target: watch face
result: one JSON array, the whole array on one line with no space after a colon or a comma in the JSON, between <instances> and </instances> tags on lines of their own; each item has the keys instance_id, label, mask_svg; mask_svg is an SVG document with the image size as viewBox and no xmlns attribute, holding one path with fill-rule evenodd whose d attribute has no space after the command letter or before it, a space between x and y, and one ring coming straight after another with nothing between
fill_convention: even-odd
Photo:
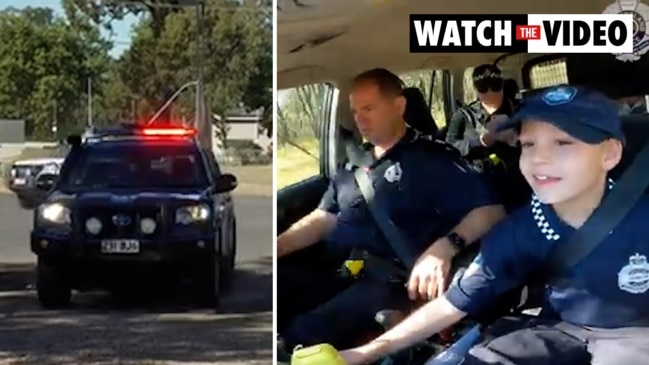
<instances>
[{"instance_id":1,"label":"watch face","mask_svg":"<svg viewBox=\"0 0 649 365\"><path fill-rule=\"evenodd\" d=\"M465 247L466 243L466 241L458 234L456 233L452 233L448 235L448 237L451 242L455 247L460 249Z\"/></svg>"}]
</instances>

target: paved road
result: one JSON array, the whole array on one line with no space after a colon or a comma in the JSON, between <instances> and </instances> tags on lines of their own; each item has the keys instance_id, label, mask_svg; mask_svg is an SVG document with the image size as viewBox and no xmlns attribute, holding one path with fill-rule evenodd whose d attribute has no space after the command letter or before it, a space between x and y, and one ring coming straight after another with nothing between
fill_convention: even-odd
<instances>
[{"instance_id":1,"label":"paved road","mask_svg":"<svg viewBox=\"0 0 649 365\"><path fill-rule=\"evenodd\" d=\"M232 291L224 297L220 313L199 309L183 300L182 289L144 293L124 301L103 293L87 293L75 295L73 309L61 311L43 310L38 306L33 289L34 258L29 251L27 239L32 217L31 212L19 208L13 196L0 193L0 364L199 364L208 363L231 364L272 364L272 347L274 343L272 333L272 198L236 196L239 237L238 271Z\"/></svg>"}]
</instances>

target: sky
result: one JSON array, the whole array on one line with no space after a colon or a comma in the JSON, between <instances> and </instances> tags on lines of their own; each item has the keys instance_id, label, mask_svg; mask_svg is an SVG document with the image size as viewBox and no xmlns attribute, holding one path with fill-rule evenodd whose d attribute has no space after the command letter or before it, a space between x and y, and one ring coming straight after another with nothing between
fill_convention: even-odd
<instances>
[{"instance_id":1,"label":"sky","mask_svg":"<svg viewBox=\"0 0 649 365\"><path fill-rule=\"evenodd\" d=\"M109 33L102 29L102 34L114 42L114 48L110 51L111 56L117 58L129 47L131 39L131 28L137 21L139 19L131 14L120 21L115 21L112 23L114 35L113 37L109 37ZM45 7L52 8L57 15L64 16L60 0L0 0L0 10L10 6L19 9L26 7Z\"/></svg>"}]
</instances>

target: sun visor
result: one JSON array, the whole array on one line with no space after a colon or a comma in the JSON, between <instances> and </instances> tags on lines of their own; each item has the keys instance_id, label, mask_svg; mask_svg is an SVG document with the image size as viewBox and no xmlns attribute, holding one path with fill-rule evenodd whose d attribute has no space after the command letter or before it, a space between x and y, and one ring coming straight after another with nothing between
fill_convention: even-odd
<instances>
[{"instance_id":1,"label":"sun visor","mask_svg":"<svg viewBox=\"0 0 649 365\"><path fill-rule=\"evenodd\" d=\"M645 54L638 61L622 61L617 59L615 55L609 54L569 54L566 58L566 66L569 82L573 85L582 85L600 91L612 98L616 98L641 95L649 95L649 54Z\"/></svg>"}]
</instances>

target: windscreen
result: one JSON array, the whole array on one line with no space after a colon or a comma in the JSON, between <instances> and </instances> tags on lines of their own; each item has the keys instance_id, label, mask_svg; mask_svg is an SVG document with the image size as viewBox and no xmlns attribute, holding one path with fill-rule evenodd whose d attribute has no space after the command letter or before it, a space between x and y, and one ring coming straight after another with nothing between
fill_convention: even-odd
<instances>
[{"instance_id":1,"label":"windscreen","mask_svg":"<svg viewBox=\"0 0 649 365\"><path fill-rule=\"evenodd\" d=\"M86 148L74 161L61 179L61 185L66 189L127 188L186 188L206 186L207 179L199 153L193 145L171 145L142 143L130 145L99 145Z\"/></svg>"}]
</instances>

